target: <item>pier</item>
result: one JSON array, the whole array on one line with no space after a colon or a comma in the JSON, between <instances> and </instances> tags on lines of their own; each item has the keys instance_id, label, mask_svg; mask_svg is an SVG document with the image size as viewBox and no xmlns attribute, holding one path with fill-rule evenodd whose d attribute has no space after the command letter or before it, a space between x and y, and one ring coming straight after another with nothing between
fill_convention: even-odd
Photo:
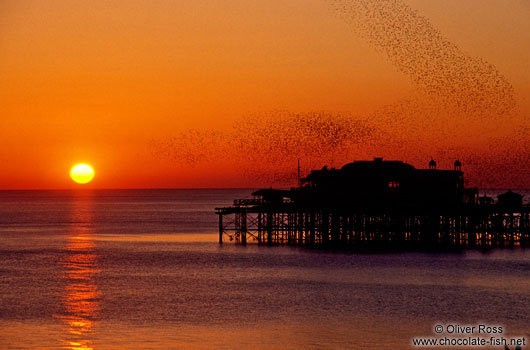
<instances>
[{"instance_id":1,"label":"pier","mask_svg":"<svg viewBox=\"0 0 530 350\"><path fill-rule=\"evenodd\" d=\"M465 188L460 162L455 162L455 170L437 170L433 160L429 165L429 169L416 169L406 163L378 159L351 163L340 169L326 169L313 171L305 178L300 180L300 186L287 190L263 189L253 193L253 199L236 199L231 207L215 208L219 219L219 244L226 239L244 244L248 242L271 245L281 244L346 249L372 249L376 250L413 249L445 249L511 247L528 247L530 243L530 207L522 205L522 196L511 191L499 196L497 202L488 197L479 197L477 188Z\"/></svg>"}]
</instances>

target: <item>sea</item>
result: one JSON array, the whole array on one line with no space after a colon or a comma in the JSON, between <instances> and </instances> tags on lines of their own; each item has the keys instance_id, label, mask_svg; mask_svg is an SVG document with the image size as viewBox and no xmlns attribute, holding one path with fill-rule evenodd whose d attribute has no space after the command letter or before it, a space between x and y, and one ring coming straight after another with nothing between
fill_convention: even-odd
<instances>
[{"instance_id":1,"label":"sea","mask_svg":"<svg viewBox=\"0 0 530 350\"><path fill-rule=\"evenodd\" d=\"M505 349L504 344L514 350L517 340L526 349L530 340L530 251L524 249L470 250L457 253L424 253L416 252L377 254L324 251L300 247L244 245L229 242L218 244L218 220L213 208L232 204L233 199L250 197L251 189L185 189L170 190L0 191L0 349L70 349L74 350L133 349L402 349ZM445 339L446 346L421 346L417 339ZM488 339L489 344L475 347L469 345L474 338Z\"/></svg>"}]
</instances>

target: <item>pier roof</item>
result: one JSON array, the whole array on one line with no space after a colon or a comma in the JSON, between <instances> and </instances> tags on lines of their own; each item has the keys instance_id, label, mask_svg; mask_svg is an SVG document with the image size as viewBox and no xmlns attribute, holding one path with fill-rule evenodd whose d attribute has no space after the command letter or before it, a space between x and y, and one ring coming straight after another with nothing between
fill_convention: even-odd
<instances>
[{"instance_id":1,"label":"pier roof","mask_svg":"<svg viewBox=\"0 0 530 350\"><path fill-rule=\"evenodd\" d=\"M352 170L352 171L363 170L380 170L397 171L412 172L416 169L412 165L405 163L401 161L385 161L381 158L376 158L372 161L356 161L344 165L341 170L347 171Z\"/></svg>"}]
</instances>

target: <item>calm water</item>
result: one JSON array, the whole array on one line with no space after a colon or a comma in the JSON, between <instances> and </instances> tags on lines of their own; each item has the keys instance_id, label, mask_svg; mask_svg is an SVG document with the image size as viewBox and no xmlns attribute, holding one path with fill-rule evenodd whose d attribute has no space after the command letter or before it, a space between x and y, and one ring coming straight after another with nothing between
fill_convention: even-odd
<instances>
[{"instance_id":1,"label":"calm water","mask_svg":"<svg viewBox=\"0 0 530 350\"><path fill-rule=\"evenodd\" d=\"M530 336L530 252L523 250L502 250L485 253L473 251L460 254L405 254L371 255L317 252L299 248L243 246L229 244L217 245L217 219L212 208L231 203L232 199L248 196L249 190L131 190L80 192L58 191L0 191L0 349L412 349L411 337L432 336L434 324L443 323L504 325L507 335Z\"/></svg>"}]
</instances>

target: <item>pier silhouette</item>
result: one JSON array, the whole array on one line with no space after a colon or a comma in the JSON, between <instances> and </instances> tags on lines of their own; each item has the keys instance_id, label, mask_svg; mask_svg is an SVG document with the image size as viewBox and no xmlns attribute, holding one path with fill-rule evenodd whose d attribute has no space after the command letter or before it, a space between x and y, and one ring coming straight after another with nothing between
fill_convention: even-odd
<instances>
[{"instance_id":1,"label":"pier silhouette","mask_svg":"<svg viewBox=\"0 0 530 350\"><path fill-rule=\"evenodd\" d=\"M236 199L231 207L215 208L219 219L219 244L226 238L245 244L249 240L254 240L261 244L285 244L343 248L397 249L430 249L479 248L528 246L530 241L530 207L524 206L522 195L509 191L498 196L497 202L487 196L479 197L477 187L465 187L461 161L456 160L452 170L439 170L435 161L431 159L427 169L418 169L401 161L387 161L375 157L373 161L357 161L349 163L338 169L324 167L310 172L305 178L299 179L298 187L285 190L268 188L255 191L252 199Z\"/></svg>"}]
</instances>

